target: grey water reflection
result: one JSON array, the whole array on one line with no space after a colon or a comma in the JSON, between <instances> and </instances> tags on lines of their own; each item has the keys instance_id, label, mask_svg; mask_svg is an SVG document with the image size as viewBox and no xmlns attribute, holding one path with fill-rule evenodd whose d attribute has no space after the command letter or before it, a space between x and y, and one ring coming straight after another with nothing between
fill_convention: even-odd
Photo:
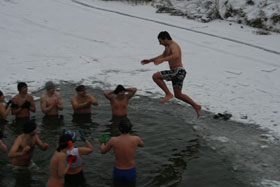
<instances>
[{"instance_id":1,"label":"grey water reflection","mask_svg":"<svg viewBox=\"0 0 280 187\"><path fill-rule=\"evenodd\" d=\"M193 130L192 124L185 121L185 115L192 115L192 109L175 103L160 104L158 100L145 97L136 96L129 102L129 112L128 117L133 124L133 129L131 134L140 136L145 143L145 147L137 150L136 157L137 181L136 186L141 187L177 186L204 187L214 186L217 187L241 187L246 185L238 179L238 175L231 170L231 163L226 160L220 155L208 147L204 140ZM89 187L107 187L112 186L112 175L114 155L112 151L105 155L101 155L99 147L99 138L104 132L110 137L119 135L118 126L110 122L111 116L111 112L110 103L105 99L102 90L88 89L88 92L94 95L99 102L99 106L93 107L91 115L73 115L73 111L71 105L71 98L76 94L74 90L75 85L60 85L60 93L63 99L64 109L59 116L46 117L40 112L39 101L36 100L37 113L33 115L38 125L38 133L41 140L49 144L49 149L45 152L36 148L34 153L33 160L38 168L35 170L30 169L13 171L13 167L6 154L0 153L0 161L1 165L0 172L0 186L10 187L15 186L27 187L32 186L44 186L48 179L49 175L49 162L55 150L57 139L63 129L71 129L77 132L79 128L83 129L88 139L94 145L94 153L83 157L83 170ZM13 124L13 117L9 116L8 122L0 125L5 135L4 141L10 148L16 136L21 133L21 126ZM83 146L83 142L78 139L75 146ZM42 94L42 90L32 94L38 97Z\"/></svg>"}]
</instances>

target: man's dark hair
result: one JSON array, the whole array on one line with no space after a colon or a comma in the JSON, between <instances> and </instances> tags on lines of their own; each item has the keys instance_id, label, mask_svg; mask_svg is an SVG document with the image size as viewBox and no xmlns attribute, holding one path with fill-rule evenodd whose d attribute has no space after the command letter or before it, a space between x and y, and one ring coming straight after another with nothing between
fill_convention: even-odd
<instances>
[{"instance_id":1,"label":"man's dark hair","mask_svg":"<svg viewBox=\"0 0 280 187\"><path fill-rule=\"evenodd\" d=\"M158 34L158 39L159 39L166 40L164 39L172 40L172 39L168 32L167 31L163 31Z\"/></svg>"},{"instance_id":2,"label":"man's dark hair","mask_svg":"<svg viewBox=\"0 0 280 187\"><path fill-rule=\"evenodd\" d=\"M28 121L24 124L23 132L24 134L28 134L32 132L36 129L37 126L35 122L30 120Z\"/></svg>"},{"instance_id":3,"label":"man's dark hair","mask_svg":"<svg viewBox=\"0 0 280 187\"><path fill-rule=\"evenodd\" d=\"M79 92L80 91L84 91L86 89L84 85L80 85L76 87L76 91Z\"/></svg>"},{"instance_id":4,"label":"man's dark hair","mask_svg":"<svg viewBox=\"0 0 280 187\"><path fill-rule=\"evenodd\" d=\"M17 86L18 91L20 92L22 88L27 87L27 84L24 82L19 82Z\"/></svg>"},{"instance_id":5,"label":"man's dark hair","mask_svg":"<svg viewBox=\"0 0 280 187\"><path fill-rule=\"evenodd\" d=\"M1 90L0 92L0 96L3 96L3 92Z\"/></svg>"},{"instance_id":6,"label":"man's dark hair","mask_svg":"<svg viewBox=\"0 0 280 187\"><path fill-rule=\"evenodd\" d=\"M129 119L128 118L125 118L121 119L121 120L119 124L119 129L122 134L126 134L130 132L132 127L132 125Z\"/></svg>"},{"instance_id":7,"label":"man's dark hair","mask_svg":"<svg viewBox=\"0 0 280 187\"><path fill-rule=\"evenodd\" d=\"M114 92L116 95L120 92L125 91L127 90L123 87L125 86L119 85L118 85L114 91Z\"/></svg>"}]
</instances>

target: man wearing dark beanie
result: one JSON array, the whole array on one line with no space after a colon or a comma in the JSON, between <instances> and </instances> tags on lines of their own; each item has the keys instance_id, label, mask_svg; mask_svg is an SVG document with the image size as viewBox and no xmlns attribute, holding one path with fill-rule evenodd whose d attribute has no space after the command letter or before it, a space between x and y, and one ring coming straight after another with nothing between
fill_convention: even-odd
<instances>
[{"instance_id":1,"label":"man wearing dark beanie","mask_svg":"<svg viewBox=\"0 0 280 187\"><path fill-rule=\"evenodd\" d=\"M32 160L33 152L35 148L35 145L37 145L42 149L40 150L45 150L48 148L48 144L42 142L38 136L37 133L37 126L35 122L31 121L28 121L24 124L23 133L17 137L8 154L8 158L13 158L13 164L16 166L22 166L27 167L31 166Z\"/></svg>"},{"instance_id":2,"label":"man wearing dark beanie","mask_svg":"<svg viewBox=\"0 0 280 187\"><path fill-rule=\"evenodd\" d=\"M127 117L128 102L135 94L137 90L136 88L124 88L124 86L120 85L118 85L115 90L109 90L104 92L104 96L109 100L110 100L112 112L112 122L115 123L119 123L120 120Z\"/></svg>"}]
</instances>

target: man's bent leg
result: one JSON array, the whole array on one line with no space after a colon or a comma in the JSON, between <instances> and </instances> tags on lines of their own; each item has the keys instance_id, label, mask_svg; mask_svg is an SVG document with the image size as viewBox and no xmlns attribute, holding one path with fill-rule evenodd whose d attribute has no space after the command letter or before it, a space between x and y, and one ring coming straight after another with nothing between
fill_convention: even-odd
<instances>
[{"instance_id":1,"label":"man's bent leg","mask_svg":"<svg viewBox=\"0 0 280 187\"><path fill-rule=\"evenodd\" d=\"M198 104L193 101L190 97L185 94L182 93L180 88L173 88L174 90L175 97L193 106L193 107L196 111L197 115L197 118L199 118L201 109L201 105Z\"/></svg>"},{"instance_id":2,"label":"man's bent leg","mask_svg":"<svg viewBox=\"0 0 280 187\"><path fill-rule=\"evenodd\" d=\"M165 97L159 102L163 103L167 101L172 98L173 98L173 95L172 94L167 87L161 76L159 72L155 73L154 72L152 79L153 77L154 82L165 92Z\"/></svg>"}]
</instances>

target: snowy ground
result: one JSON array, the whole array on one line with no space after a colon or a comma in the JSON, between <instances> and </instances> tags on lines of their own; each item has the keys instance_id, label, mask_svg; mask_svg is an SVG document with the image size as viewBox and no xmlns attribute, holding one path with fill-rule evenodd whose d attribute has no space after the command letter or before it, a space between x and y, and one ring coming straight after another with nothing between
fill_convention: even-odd
<instances>
[{"instance_id":1,"label":"snowy ground","mask_svg":"<svg viewBox=\"0 0 280 187\"><path fill-rule=\"evenodd\" d=\"M119 2L105 2L94 0L43 0L39 1L33 0L23 1L12 0L8 1L0 1L0 58L1 70L0 89L10 97L17 93L16 87L17 81L27 81L30 91L41 89L46 81L52 80L57 83L65 81L70 82L80 82L87 85L104 89L113 89L118 83L139 88L137 94L158 98L163 96L162 91L156 86L151 77L154 72L169 68L167 63L156 66L152 64L143 66L139 63L142 59L157 56L163 51L163 47L158 45L157 34L166 29L181 46L183 55L183 62L188 74L185 80L183 91L191 97L206 110L216 113L226 111L233 114L233 120L257 124L264 128L270 129L272 133L280 134L280 117L279 113L280 93L279 73L280 61L280 34L262 35L255 35L256 30L246 26L242 30L239 24L229 24L223 21L217 21L205 24L165 14L156 14L154 8L149 5L134 6Z\"/></svg>"}]
</instances>

